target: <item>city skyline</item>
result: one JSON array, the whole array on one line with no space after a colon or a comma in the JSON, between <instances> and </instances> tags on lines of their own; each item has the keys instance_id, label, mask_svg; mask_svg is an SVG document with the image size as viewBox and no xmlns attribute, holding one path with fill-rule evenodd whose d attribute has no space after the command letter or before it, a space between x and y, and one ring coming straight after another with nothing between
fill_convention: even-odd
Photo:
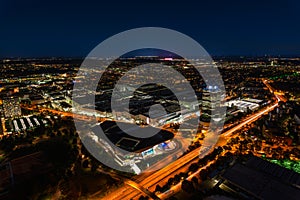
<instances>
[{"instance_id":1,"label":"city skyline","mask_svg":"<svg viewBox=\"0 0 300 200\"><path fill-rule=\"evenodd\" d=\"M5 0L0 3L0 200L31 199L71 199L132 200L259 199L281 199L298 200L300 193L300 39L299 13L300 2L295 0L282 1L258 0L243 2L237 0L187 1L156 0L148 1L70 1Z\"/></svg>"}]
</instances>

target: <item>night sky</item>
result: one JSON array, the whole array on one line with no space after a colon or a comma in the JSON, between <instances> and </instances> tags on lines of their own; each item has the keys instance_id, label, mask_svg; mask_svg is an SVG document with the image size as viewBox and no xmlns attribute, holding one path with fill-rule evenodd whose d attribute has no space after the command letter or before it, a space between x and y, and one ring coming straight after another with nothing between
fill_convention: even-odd
<instances>
[{"instance_id":1,"label":"night sky","mask_svg":"<svg viewBox=\"0 0 300 200\"><path fill-rule=\"evenodd\" d=\"M229 1L206 0L202 1L156 0L124 1L93 1L89 0L81 1L59 0L0 0L0 57L47 57L51 56L70 57L84 57L99 43L108 37L125 30L133 28L151 26L163 27L173 29L188 35L197 41L212 55L300 55L300 1L294 0L277 1L273 0Z\"/></svg>"}]
</instances>

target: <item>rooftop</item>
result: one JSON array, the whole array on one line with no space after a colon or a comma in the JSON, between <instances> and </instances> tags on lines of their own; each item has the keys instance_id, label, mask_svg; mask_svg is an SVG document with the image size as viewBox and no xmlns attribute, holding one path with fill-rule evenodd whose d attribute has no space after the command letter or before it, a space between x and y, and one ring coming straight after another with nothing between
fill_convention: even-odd
<instances>
[{"instance_id":1,"label":"rooftop","mask_svg":"<svg viewBox=\"0 0 300 200\"><path fill-rule=\"evenodd\" d=\"M108 138L113 144L118 145L122 148L128 151L135 152L141 152L157 144L159 144L174 137L174 134L168 131L158 129L150 126L145 127L141 127L139 128L143 128L143 134L144 132L147 136L147 132L158 132L154 136L146 138L142 138L134 137L126 133L127 132L126 130L130 130L130 132L134 134L137 130L138 132L140 130L135 127L138 125L129 123L119 122L127 129L124 131L120 129L116 123L117 122L111 121L104 121L104 122L100 124L101 128L104 132L105 134ZM94 127L94 132L97 133L97 127Z\"/></svg>"},{"instance_id":2,"label":"rooftop","mask_svg":"<svg viewBox=\"0 0 300 200\"><path fill-rule=\"evenodd\" d=\"M243 190L253 196L260 199L290 199L288 200L298 199L300 195L300 174L264 160L256 157L253 157L248 160L246 164L237 163L232 167L225 172L222 176L225 180L237 187Z\"/></svg>"}]
</instances>

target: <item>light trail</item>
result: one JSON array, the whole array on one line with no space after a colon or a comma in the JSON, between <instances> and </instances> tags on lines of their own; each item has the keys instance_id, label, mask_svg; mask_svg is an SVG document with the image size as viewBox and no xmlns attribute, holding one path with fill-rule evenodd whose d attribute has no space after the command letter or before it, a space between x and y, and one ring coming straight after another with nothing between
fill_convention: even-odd
<instances>
[{"instance_id":1,"label":"light trail","mask_svg":"<svg viewBox=\"0 0 300 200\"><path fill-rule=\"evenodd\" d=\"M141 176L137 179L139 180L143 180L138 184L141 186L147 188L153 187L159 182L169 177L170 174L174 174L181 170L183 167L189 164L200 156L199 153L201 147L199 147L180 158L169 165L150 175L147 175L147 177ZM251 123L258 119L259 117L268 112L269 112L279 105L277 101L275 104L262 110L259 112L250 116L238 125L222 134L221 137L227 138L227 137L231 135L236 131L240 129L245 125L249 123ZM129 188L120 188L113 192L102 199L113 200L117 200L121 199L123 200L128 199L132 199L138 195L139 195L139 192L130 190L127 189ZM158 196L162 198L162 195Z\"/></svg>"}]
</instances>

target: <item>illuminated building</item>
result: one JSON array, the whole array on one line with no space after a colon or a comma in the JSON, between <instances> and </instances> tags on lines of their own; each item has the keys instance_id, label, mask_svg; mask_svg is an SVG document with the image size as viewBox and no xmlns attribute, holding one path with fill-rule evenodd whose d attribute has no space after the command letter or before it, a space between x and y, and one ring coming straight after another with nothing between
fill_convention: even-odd
<instances>
[{"instance_id":1,"label":"illuminated building","mask_svg":"<svg viewBox=\"0 0 300 200\"><path fill-rule=\"evenodd\" d=\"M222 117L223 116L219 116L216 110L217 109L221 107L221 99L223 99L223 97L220 89L216 86L209 86L204 89L203 88L202 99L202 103L200 120L201 124L204 128L204 129L208 128L210 122L211 122L212 119L214 123L215 122L221 121Z\"/></svg>"}]
</instances>

